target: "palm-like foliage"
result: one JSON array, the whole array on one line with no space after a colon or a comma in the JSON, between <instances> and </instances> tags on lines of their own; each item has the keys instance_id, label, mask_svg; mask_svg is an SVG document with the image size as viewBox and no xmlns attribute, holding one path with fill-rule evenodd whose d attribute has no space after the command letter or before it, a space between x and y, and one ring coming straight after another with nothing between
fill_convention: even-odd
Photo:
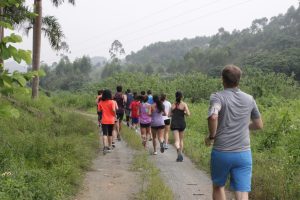
<instances>
[{"instance_id":1,"label":"palm-like foliage","mask_svg":"<svg viewBox=\"0 0 300 200\"><path fill-rule=\"evenodd\" d=\"M63 3L64 3L64 0L52 0L51 3L52 1L53 5L57 7ZM75 5L75 0L68 0L69 3Z\"/></svg>"},{"instance_id":2,"label":"palm-like foliage","mask_svg":"<svg viewBox=\"0 0 300 200\"><path fill-rule=\"evenodd\" d=\"M68 51L68 46L66 42L62 40L65 38L64 32L63 34L62 28L58 21L58 19L53 16L46 16L42 18L42 25L41 29L44 35L48 40L50 44L50 45L55 51L64 50ZM24 23L23 22L22 27L27 35L28 35L30 30L32 30L33 26L33 20L31 20Z\"/></svg>"},{"instance_id":3,"label":"palm-like foliage","mask_svg":"<svg viewBox=\"0 0 300 200\"><path fill-rule=\"evenodd\" d=\"M41 31L43 30L42 25L43 20L42 19L42 0L34 0L34 4L35 12L39 15L34 19L33 30L33 59L32 69L35 70L39 70L40 61L41 41ZM64 43L61 42L57 43L56 39L60 39L63 34L59 34L63 32L58 31L59 29L54 30L54 29L51 30L47 29L50 30L45 32L46 35L51 35L50 39L50 43L54 45L54 49L57 48L67 48L67 46L63 45ZM38 76L33 79L32 90L32 98L34 98L38 97L39 80ZM54 27L58 28L61 26L57 26L57 21L54 20L54 18L49 18L43 21L50 25L54 25ZM54 6L58 6L65 2L63 1L65 0L51 0ZM68 0L68 2L74 5L75 4L75 0Z\"/></svg>"}]
</instances>

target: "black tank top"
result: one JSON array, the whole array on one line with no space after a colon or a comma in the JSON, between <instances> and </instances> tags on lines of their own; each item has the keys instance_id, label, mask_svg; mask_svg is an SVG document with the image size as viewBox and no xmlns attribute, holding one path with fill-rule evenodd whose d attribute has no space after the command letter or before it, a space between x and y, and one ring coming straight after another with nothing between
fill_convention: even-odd
<instances>
[{"instance_id":1,"label":"black tank top","mask_svg":"<svg viewBox=\"0 0 300 200\"><path fill-rule=\"evenodd\" d=\"M184 110L179 109L177 103L176 106L174 110L172 110L172 116L171 125L171 129L184 129L186 128L185 115Z\"/></svg>"},{"instance_id":2,"label":"black tank top","mask_svg":"<svg viewBox=\"0 0 300 200\"><path fill-rule=\"evenodd\" d=\"M117 92L114 97L114 99L117 103L118 106L117 113L124 113L124 106L125 108L123 95L124 94L120 93Z\"/></svg>"}]
</instances>

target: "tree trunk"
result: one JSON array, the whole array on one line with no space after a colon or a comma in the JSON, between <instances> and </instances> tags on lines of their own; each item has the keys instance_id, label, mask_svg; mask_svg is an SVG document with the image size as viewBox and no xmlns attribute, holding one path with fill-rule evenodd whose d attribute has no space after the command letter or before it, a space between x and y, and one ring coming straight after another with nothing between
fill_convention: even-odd
<instances>
[{"instance_id":1,"label":"tree trunk","mask_svg":"<svg viewBox=\"0 0 300 200\"><path fill-rule=\"evenodd\" d=\"M4 36L4 27L0 26L0 42L1 42ZM4 9L2 6L0 9L0 15L1 17L4 13ZM3 61L0 57L0 65L3 64Z\"/></svg>"},{"instance_id":2,"label":"tree trunk","mask_svg":"<svg viewBox=\"0 0 300 200\"><path fill-rule=\"evenodd\" d=\"M40 67L40 63L41 43L41 36L42 16L42 0L34 0L34 12L39 15L34 18L33 33L33 41L32 60L32 70L34 71L38 71ZM32 81L32 98L34 99L38 97L39 85L39 77L37 76L35 76Z\"/></svg>"}]
</instances>

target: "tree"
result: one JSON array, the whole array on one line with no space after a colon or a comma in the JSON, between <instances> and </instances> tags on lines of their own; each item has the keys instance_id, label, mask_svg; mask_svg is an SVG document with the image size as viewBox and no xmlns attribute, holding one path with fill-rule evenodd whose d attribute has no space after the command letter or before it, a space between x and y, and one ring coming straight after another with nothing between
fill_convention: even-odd
<instances>
[{"instance_id":1,"label":"tree","mask_svg":"<svg viewBox=\"0 0 300 200\"><path fill-rule=\"evenodd\" d=\"M34 20L33 27L33 45L32 70L34 71L38 71L39 69L40 62L41 42L42 21L42 0L34 0L34 11L37 15ZM39 76L34 77L34 78L32 82L32 97L33 99L38 97L39 80ZM51 0L54 6L56 6L56 7L60 5L65 1L63 0ZM68 2L74 5L75 4L75 0L68 0ZM54 37L53 39L58 39Z\"/></svg>"},{"instance_id":2,"label":"tree","mask_svg":"<svg viewBox=\"0 0 300 200\"><path fill-rule=\"evenodd\" d=\"M118 59L118 56L120 56L126 53L125 52L125 51L122 44L119 40L116 40L111 44L111 48L109 49L109 53L111 57L112 60Z\"/></svg>"},{"instance_id":3,"label":"tree","mask_svg":"<svg viewBox=\"0 0 300 200\"><path fill-rule=\"evenodd\" d=\"M6 14L3 9L13 7L18 7L20 1L5 0L1 0L0 4L0 8L1 12L0 19L1 39L0 44L0 60L5 61L3 60L12 59L19 63L24 60L27 64L31 64L31 52L27 50L18 49L13 46L14 43L18 43L22 42L22 38L19 36L13 33L8 36L4 37L4 29L8 29L13 30L13 24L11 20L11 16ZM26 82L34 76L38 75L38 72L21 73L16 71L10 74L7 69L5 71L3 63L0 63L0 98L6 97L8 98L9 94L13 93L16 91L26 91ZM0 117L5 117L9 116L18 117L19 115L18 111L10 106L4 104L0 104Z\"/></svg>"}]
</instances>

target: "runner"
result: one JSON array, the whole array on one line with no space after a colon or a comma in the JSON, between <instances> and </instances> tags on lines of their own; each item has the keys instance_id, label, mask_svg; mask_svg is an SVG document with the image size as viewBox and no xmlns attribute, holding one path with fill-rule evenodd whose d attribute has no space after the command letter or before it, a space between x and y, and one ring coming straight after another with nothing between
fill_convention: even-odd
<instances>
[{"instance_id":1,"label":"runner","mask_svg":"<svg viewBox=\"0 0 300 200\"><path fill-rule=\"evenodd\" d=\"M100 97L101 98L103 92L102 88L101 90L98 90L97 94L98 94L95 101L96 105L98 105L99 101Z\"/></svg>"},{"instance_id":2,"label":"runner","mask_svg":"<svg viewBox=\"0 0 300 200\"><path fill-rule=\"evenodd\" d=\"M118 138L117 135L118 137L118 119L116 113L115 116L115 121L113 129L113 133L112 146L114 148L116 147L115 142ZM118 110L118 106L116 101L114 100L113 100L115 104L116 108L116 110Z\"/></svg>"},{"instance_id":3,"label":"runner","mask_svg":"<svg viewBox=\"0 0 300 200\"><path fill-rule=\"evenodd\" d=\"M124 115L125 109L125 105L127 101L126 97L127 96L123 94L122 90L122 86L117 86L116 89L117 91L114 97L114 100L117 102L118 108L116 112L118 121L117 126L117 137L120 142L121 140L121 138L120 133L121 135L122 122Z\"/></svg>"},{"instance_id":4,"label":"runner","mask_svg":"<svg viewBox=\"0 0 300 200\"><path fill-rule=\"evenodd\" d=\"M139 116L140 98L137 94L138 93L134 93L134 100L132 101L130 105L131 113L132 125L132 127L137 133L138 129L137 131L139 120Z\"/></svg>"},{"instance_id":5,"label":"runner","mask_svg":"<svg viewBox=\"0 0 300 200\"><path fill-rule=\"evenodd\" d=\"M148 102L151 106L153 103L153 96L150 94L152 93L151 90L148 90L147 92L147 96ZM152 141L152 137L151 128L150 130L150 136L149 141ZM141 91L141 95L144 96L146 95L146 92L145 91Z\"/></svg>"},{"instance_id":6,"label":"runner","mask_svg":"<svg viewBox=\"0 0 300 200\"><path fill-rule=\"evenodd\" d=\"M170 102L166 100L166 96L165 94L161 94L161 100L163 103L165 110L166 116L163 116L165 125L164 134L165 145L165 149L168 149L169 131L170 131L170 123L171 121L169 115L170 117L171 111L171 104Z\"/></svg>"},{"instance_id":7,"label":"runner","mask_svg":"<svg viewBox=\"0 0 300 200\"><path fill-rule=\"evenodd\" d=\"M151 90L149 90L147 91L148 99L148 103L152 105L154 103L152 94Z\"/></svg>"},{"instance_id":8,"label":"runner","mask_svg":"<svg viewBox=\"0 0 300 200\"><path fill-rule=\"evenodd\" d=\"M232 65L226 65L222 72L222 75L224 90L211 95L210 100L210 106L208 114L208 121L209 133L205 141L209 147L213 142L213 146L211 154L211 174L213 185L213 199L220 200L226 199L225 192L225 185L228 175L230 175L230 186L233 191L235 191L236 200L248 200L248 194L251 190L252 162L252 158L250 146L250 139L249 130L263 129L263 124L259 110L253 97L243 92L238 88L241 75L241 71L239 67Z\"/></svg>"},{"instance_id":9,"label":"runner","mask_svg":"<svg viewBox=\"0 0 300 200\"><path fill-rule=\"evenodd\" d=\"M112 99L112 95L110 90L104 90L102 95L102 99L98 105L98 111L102 111L102 120L101 120L103 136L103 153L106 154L107 152L111 152L112 146L112 135L113 127L115 122L116 104Z\"/></svg>"},{"instance_id":10,"label":"runner","mask_svg":"<svg viewBox=\"0 0 300 200\"><path fill-rule=\"evenodd\" d=\"M165 126L164 122L163 115L165 115L164 106L162 102L160 100L158 96L159 95L154 95L153 98L153 102L154 102L151 106L151 129L153 141L153 146L154 150L153 154L156 155L157 155L156 146L156 138L157 136L159 143L160 141L160 149L161 153L164 153L164 148L165 144L164 139L164 126ZM149 103L149 98L148 101Z\"/></svg>"},{"instance_id":11,"label":"runner","mask_svg":"<svg viewBox=\"0 0 300 200\"><path fill-rule=\"evenodd\" d=\"M126 104L125 109L126 119L126 123L129 128L130 125L130 114L131 110L130 109L130 105L133 100L133 94L132 94L130 89L127 89L126 94L127 101Z\"/></svg>"},{"instance_id":12,"label":"runner","mask_svg":"<svg viewBox=\"0 0 300 200\"><path fill-rule=\"evenodd\" d=\"M98 126L101 127L102 112L98 111L98 105L101 100L102 95L103 91L104 90L98 90L98 94L96 98L97 111L98 119Z\"/></svg>"},{"instance_id":13,"label":"runner","mask_svg":"<svg viewBox=\"0 0 300 200\"><path fill-rule=\"evenodd\" d=\"M172 104L171 111L171 118L172 116L171 125L171 130L173 131L175 142L175 146L177 150L177 157L176 161L178 162L182 162L183 161L182 150L183 152L183 147L184 131L186 127L185 116L185 115L189 116L190 112L186 103L182 101L183 97L182 92L178 91L175 93L176 101L176 102Z\"/></svg>"},{"instance_id":14,"label":"runner","mask_svg":"<svg viewBox=\"0 0 300 200\"><path fill-rule=\"evenodd\" d=\"M151 136L150 128L151 122L151 106L148 102L147 104L148 98L148 96L144 95L145 96L141 96L141 102L139 111L140 113L139 119L140 123L140 132L141 130L142 143L145 149L147 146L147 138Z\"/></svg>"}]
</instances>

